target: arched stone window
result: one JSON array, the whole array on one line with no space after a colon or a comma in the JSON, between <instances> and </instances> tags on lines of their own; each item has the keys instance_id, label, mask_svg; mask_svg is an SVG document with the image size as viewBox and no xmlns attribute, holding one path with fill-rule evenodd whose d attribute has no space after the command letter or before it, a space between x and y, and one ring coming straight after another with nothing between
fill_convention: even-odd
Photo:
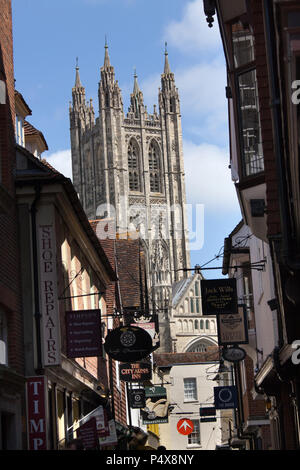
<instances>
[{"instance_id":1,"label":"arched stone window","mask_svg":"<svg viewBox=\"0 0 300 470\"><path fill-rule=\"evenodd\" d=\"M206 323L205 327L207 328L205 329L209 329L209 320L206 320L205 324Z\"/></svg>"},{"instance_id":2,"label":"arched stone window","mask_svg":"<svg viewBox=\"0 0 300 470\"><path fill-rule=\"evenodd\" d=\"M186 352L205 352L209 349L206 349L211 346L216 346L216 344L214 342L204 338L201 338L195 342L189 347L188 348Z\"/></svg>"},{"instance_id":3,"label":"arched stone window","mask_svg":"<svg viewBox=\"0 0 300 470\"><path fill-rule=\"evenodd\" d=\"M200 329L204 329L204 320L200 320Z\"/></svg>"},{"instance_id":4,"label":"arched stone window","mask_svg":"<svg viewBox=\"0 0 300 470\"><path fill-rule=\"evenodd\" d=\"M161 173L160 156L160 152L158 146L154 140L152 140L149 146L149 150L148 154L149 160L149 165L150 187L150 192L160 193L162 192L161 181Z\"/></svg>"},{"instance_id":5,"label":"arched stone window","mask_svg":"<svg viewBox=\"0 0 300 470\"><path fill-rule=\"evenodd\" d=\"M133 139L129 142L128 149L128 160L129 182L129 190L132 191L141 191L140 176L139 153L138 146L134 140Z\"/></svg>"}]
</instances>

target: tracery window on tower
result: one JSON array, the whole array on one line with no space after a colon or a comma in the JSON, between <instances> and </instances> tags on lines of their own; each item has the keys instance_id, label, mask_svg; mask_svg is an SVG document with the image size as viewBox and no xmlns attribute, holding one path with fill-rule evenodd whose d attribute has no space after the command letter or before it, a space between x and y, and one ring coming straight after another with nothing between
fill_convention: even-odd
<instances>
[{"instance_id":1,"label":"tracery window on tower","mask_svg":"<svg viewBox=\"0 0 300 470\"><path fill-rule=\"evenodd\" d=\"M162 192L161 181L160 154L159 149L157 144L152 140L149 146L149 150L148 154L149 160L150 187L150 192L160 193Z\"/></svg>"},{"instance_id":2,"label":"tracery window on tower","mask_svg":"<svg viewBox=\"0 0 300 470\"><path fill-rule=\"evenodd\" d=\"M129 190L132 191L136 191L141 192L140 176L139 153L138 147L134 140L133 139L129 142L128 149L128 160L129 182Z\"/></svg>"}]
</instances>

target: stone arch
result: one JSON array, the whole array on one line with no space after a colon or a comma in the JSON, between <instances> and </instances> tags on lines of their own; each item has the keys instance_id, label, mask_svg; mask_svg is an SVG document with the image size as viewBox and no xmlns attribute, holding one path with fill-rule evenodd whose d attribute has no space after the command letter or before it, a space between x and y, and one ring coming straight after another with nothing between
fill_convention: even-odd
<instances>
[{"instance_id":1,"label":"stone arch","mask_svg":"<svg viewBox=\"0 0 300 470\"><path fill-rule=\"evenodd\" d=\"M199 337L193 339L192 341L188 343L184 350L184 352L205 352L206 348L208 347L217 346L218 344L215 340L209 337L205 336L197 336Z\"/></svg>"}]
</instances>

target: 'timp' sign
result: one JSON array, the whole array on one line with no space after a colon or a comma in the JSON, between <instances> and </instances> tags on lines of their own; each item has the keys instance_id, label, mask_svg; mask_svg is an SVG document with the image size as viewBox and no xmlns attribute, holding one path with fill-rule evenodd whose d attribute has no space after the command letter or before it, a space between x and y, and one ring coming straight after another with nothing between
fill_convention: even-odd
<instances>
[{"instance_id":1,"label":"'timp' sign","mask_svg":"<svg viewBox=\"0 0 300 470\"><path fill-rule=\"evenodd\" d=\"M28 443L28 450L47 450L47 433L46 410L46 378L43 376L36 376L27 378L26 389L27 411Z\"/></svg>"}]
</instances>

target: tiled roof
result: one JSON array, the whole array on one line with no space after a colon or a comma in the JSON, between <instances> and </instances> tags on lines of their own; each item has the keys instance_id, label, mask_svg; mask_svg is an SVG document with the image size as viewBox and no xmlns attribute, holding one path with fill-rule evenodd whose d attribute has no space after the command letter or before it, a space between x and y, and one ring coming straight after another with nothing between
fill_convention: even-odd
<instances>
[{"instance_id":1,"label":"tiled roof","mask_svg":"<svg viewBox=\"0 0 300 470\"><path fill-rule=\"evenodd\" d=\"M45 148L45 150L49 150L48 149L47 143L44 137L42 132L37 129L31 124L28 121L24 120L24 129L25 137L28 136L37 136L41 138L44 144Z\"/></svg>"}]
</instances>

